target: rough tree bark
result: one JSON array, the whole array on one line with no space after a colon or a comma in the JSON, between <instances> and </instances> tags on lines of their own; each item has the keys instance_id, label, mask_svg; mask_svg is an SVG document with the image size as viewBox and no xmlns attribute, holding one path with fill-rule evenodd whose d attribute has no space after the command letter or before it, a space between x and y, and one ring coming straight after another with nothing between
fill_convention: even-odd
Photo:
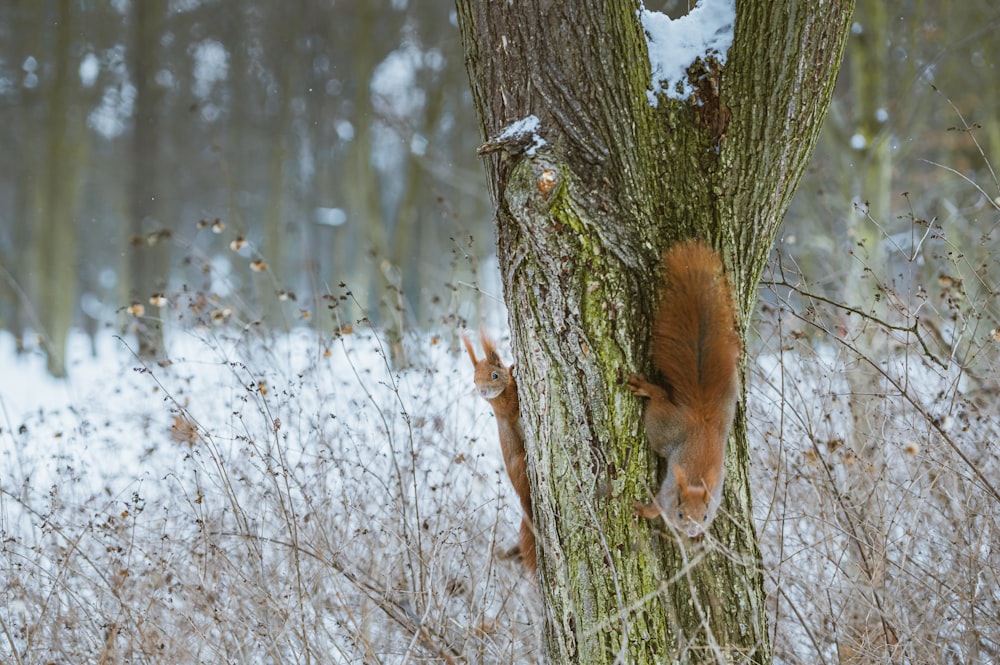
<instances>
[{"instance_id":1,"label":"rough tree bark","mask_svg":"<svg viewBox=\"0 0 1000 665\"><path fill-rule=\"evenodd\" d=\"M681 548L632 516L632 503L657 486L656 465L640 425L640 405L622 381L633 370L648 371L649 320L658 288L657 269L661 249L682 237L701 236L724 252L744 331L754 307L758 280L783 215L813 147L831 95L853 9L853 1L738 0L734 42L725 67L695 66L697 94L685 102L661 99L656 109L647 102L651 66L636 1L580 0L575 2L456 0L473 95L485 137L497 137L509 124L533 114L540 120L536 132L547 143L535 152L507 140L486 143L486 166L496 210L498 250L512 336L533 491L548 658L555 663L769 662L762 572L751 513L745 414L741 404L728 452L723 518L716 519L706 546Z\"/></svg>"}]
</instances>

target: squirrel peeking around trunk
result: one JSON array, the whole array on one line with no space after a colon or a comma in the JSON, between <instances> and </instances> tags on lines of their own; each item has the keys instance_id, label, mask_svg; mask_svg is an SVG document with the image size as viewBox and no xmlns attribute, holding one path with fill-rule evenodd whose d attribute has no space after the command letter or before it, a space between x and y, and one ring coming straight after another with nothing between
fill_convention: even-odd
<instances>
[{"instance_id":1,"label":"squirrel peeking around trunk","mask_svg":"<svg viewBox=\"0 0 1000 665\"><path fill-rule=\"evenodd\" d=\"M521 504L523 512L517 548L511 551L511 555L519 555L529 572L534 573L536 569L536 556L535 541L532 523L532 505L526 463L524 437L520 422L518 393L513 373L514 366L506 366L501 362L494 343L481 328L480 339L485 355L483 359L477 359L473 346L466 335L462 335L462 340L475 369L474 380L477 391L491 406L496 418L501 449L507 471Z\"/></svg>"},{"instance_id":2,"label":"squirrel peeking around trunk","mask_svg":"<svg viewBox=\"0 0 1000 665\"><path fill-rule=\"evenodd\" d=\"M719 509L723 489L725 447L734 417L739 386L738 365L742 345L735 327L735 315L730 288L719 253L700 241L688 241L672 246L662 256L662 289L652 329L651 347L653 363L666 383L662 386L649 382L643 375L633 374L627 379L630 390L639 397L648 399L644 418L647 437L653 450L667 461L667 473L652 504L634 503L635 514L651 520L661 515L672 528L694 539L707 530Z\"/></svg>"}]
</instances>

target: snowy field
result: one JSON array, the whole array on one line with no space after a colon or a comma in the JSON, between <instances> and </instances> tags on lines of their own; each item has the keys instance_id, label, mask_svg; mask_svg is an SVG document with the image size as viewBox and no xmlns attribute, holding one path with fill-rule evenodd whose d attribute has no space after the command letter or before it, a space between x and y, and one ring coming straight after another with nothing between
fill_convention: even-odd
<instances>
[{"instance_id":1,"label":"snowy field","mask_svg":"<svg viewBox=\"0 0 1000 665\"><path fill-rule=\"evenodd\" d=\"M407 347L415 368L394 372L385 343L369 331L330 339L305 329L274 336L252 326L242 329L201 327L173 334L168 363L143 365L125 340L106 334L92 347L81 335L71 339L68 380L48 378L40 351L16 354L13 337L0 333L0 532L0 622L0 663L72 662L76 663L447 662L506 663L540 662L540 610L534 583L501 554L515 543L520 515L504 471L490 407L472 392L471 366L450 339L412 338ZM903 352L870 366L838 347L786 332L759 333L748 379L753 486L777 662L888 662L893 652L915 662L990 662L1000 638L1000 511L993 491L999 484L996 403L972 398L967 376Z\"/></svg>"},{"instance_id":2,"label":"snowy field","mask_svg":"<svg viewBox=\"0 0 1000 665\"><path fill-rule=\"evenodd\" d=\"M373 335L356 334L331 341L304 330L268 339L252 328L242 331L194 330L173 339L167 366L144 366L121 338L102 337L93 356L88 341L78 335L71 343L68 380L49 379L40 351L15 356L12 336L0 335L5 381L1 390L0 525L4 536L1 662L361 662L367 652L405 661L409 654L476 655L483 662L513 662L536 643L532 618L535 591L516 563L495 556L515 543L519 509L505 476L489 405L473 394L469 360L427 341L411 349L425 369L390 372L385 349Z\"/></svg>"}]
</instances>

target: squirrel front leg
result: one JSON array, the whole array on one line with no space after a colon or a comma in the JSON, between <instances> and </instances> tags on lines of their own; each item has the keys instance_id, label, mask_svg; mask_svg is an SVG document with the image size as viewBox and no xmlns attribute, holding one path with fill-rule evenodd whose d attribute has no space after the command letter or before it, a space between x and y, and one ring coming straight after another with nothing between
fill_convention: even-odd
<instances>
[{"instance_id":1,"label":"squirrel front leg","mask_svg":"<svg viewBox=\"0 0 1000 665\"><path fill-rule=\"evenodd\" d=\"M637 500L633 504L633 513L638 516L643 518L652 520L658 518L662 513L655 500L649 504L645 504Z\"/></svg>"}]
</instances>

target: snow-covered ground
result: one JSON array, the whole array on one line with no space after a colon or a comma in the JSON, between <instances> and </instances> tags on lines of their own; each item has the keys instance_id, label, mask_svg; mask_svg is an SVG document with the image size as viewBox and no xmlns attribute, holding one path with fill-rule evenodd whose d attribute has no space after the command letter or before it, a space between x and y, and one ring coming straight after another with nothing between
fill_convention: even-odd
<instances>
[{"instance_id":1,"label":"snow-covered ground","mask_svg":"<svg viewBox=\"0 0 1000 665\"><path fill-rule=\"evenodd\" d=\"M532 616L535 591L516 563L495 557L516 542L518 505L504 473L491 411L473 392L469 361L428 337L411 343L421 369L393 370L382 340L369 333L327 339L305 329L271 337L252 327L241 330L199 328L172 335L168 363L146 365L133 355L128 341L108 335L97 340L95 355L84 337L75 335L69 346L68 379L48 378L40 351L15 356L13 338L0 333L4 380L0 395L0 527L4 535L1 662L97 662L102 655L119 662L260 662L263 653L276 662L311 653L322 662L357 662L366 650L429 653L480 652L482 662L503 661L537 644Z\"/></svg>"},{"instance_id":2,"label":"snow-covered ground","mask_svg":"<svg viewBox=\"0 0 1000 665\"><path fill-rule=\"evenodd\" d=\"M499 556L515 542L520 515L501 460L492 412L472 391L472 368L453 340L427 336L406 341L413 367L396 370L385 342L371 331L329 338L305 328L278 335L250 327L196 327L171 333L167 363L147 365L134 356L128 339L102 335L94 347L80 334L70 340L67 380L50 379L40 350L16 355L13 337L0 332L0 662L362 662L402 662L422 658L487 663L540 661L540 607L535 587L516 564ZM1000 633L1000 512L990 488L999 487L996 403L965 395L981 384L902 345L868 364L845 347L786 331L759 332L747 380L753 494L776 659L785 663L836 661L852 654L877 663L895 653L914 659L955 656L987 663Z\"/></svg>"}]
</instances>

